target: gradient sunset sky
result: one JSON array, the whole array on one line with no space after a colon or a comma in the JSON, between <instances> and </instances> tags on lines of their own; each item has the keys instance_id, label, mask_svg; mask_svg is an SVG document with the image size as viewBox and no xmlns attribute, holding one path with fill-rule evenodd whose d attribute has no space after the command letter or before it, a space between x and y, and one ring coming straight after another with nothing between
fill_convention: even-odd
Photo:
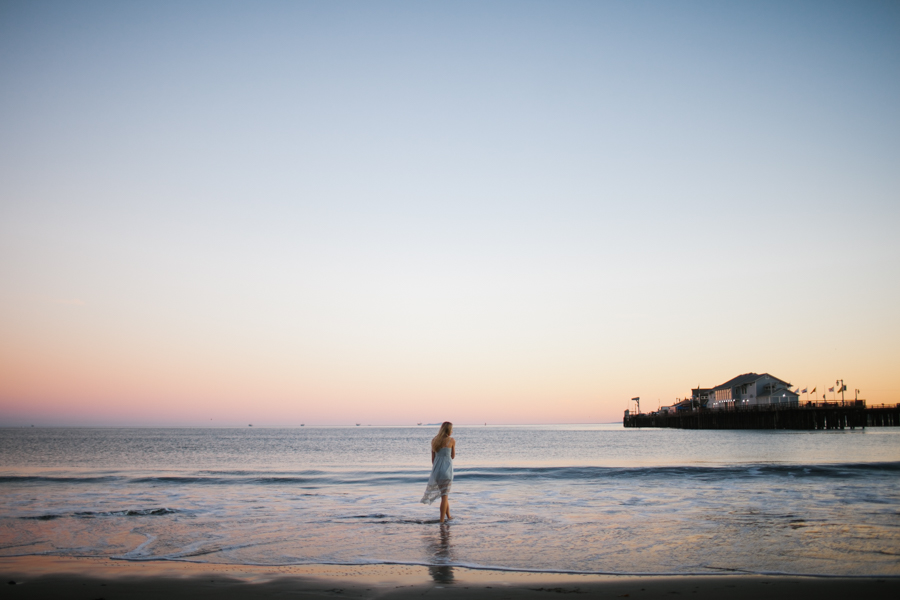
<instances>
[{"instance_id":1,"label":"gradient sunset sky","mask_svg":"<svg viewBox=\"0 0 900 600\"><path fill-rule=\"evenodd\" d=\"M900 402L900 7L898 2L1 2L0 23L0 425L281 425L350 424L607 422L618 420L633 395L648 409L748 371L766 372L820 393L841 378L871 403Z\"/></svg>"}]
</instances>

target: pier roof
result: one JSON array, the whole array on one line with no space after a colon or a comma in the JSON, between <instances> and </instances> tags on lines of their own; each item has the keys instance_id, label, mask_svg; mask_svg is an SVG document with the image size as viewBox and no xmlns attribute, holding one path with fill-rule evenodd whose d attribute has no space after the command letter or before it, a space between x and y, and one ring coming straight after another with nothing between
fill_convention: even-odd
<instances>
[{"instance_id":1,"label":"pier roof","mask_svg":"<svg viewBox=\"0 0 900 600\"><path fill-rule=\"evenodd\" d=\"M771 379L784 384L788 387L789 383L782 380L767 373L760 374L752 373L746 373L733 378L718 386L714 387L711 391L715 391L725 389L729 389L741 385L755 382L762 378L767 377Z\"/></svg>"}]
</instances>

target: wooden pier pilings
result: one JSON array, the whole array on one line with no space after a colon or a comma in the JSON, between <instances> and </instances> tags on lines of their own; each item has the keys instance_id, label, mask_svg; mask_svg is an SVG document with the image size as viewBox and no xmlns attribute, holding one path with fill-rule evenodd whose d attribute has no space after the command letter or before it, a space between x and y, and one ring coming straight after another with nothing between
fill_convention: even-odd
<instances>
[{"instance_id":1,"label":"wooden pier pilings","mask_svg":"<svg viewBox=\"0 0 900 600\"><path fill-rule=\"evenodd\" d=\"M838 430L882 426L900 426L900 405L882 405L869 407L860 401L844 403L823 403L795 406L762 406L731 410L714 410L700 409L663 413L639 414L626 414L623 421L624 427L644 427L698 429L781 429L804 430Z\"/></svg>"}]
</instances>

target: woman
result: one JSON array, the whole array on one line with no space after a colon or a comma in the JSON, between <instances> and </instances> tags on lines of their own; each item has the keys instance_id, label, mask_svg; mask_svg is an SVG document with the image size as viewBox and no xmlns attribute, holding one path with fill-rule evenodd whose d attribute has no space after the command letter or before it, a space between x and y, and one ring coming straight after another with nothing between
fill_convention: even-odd
<instances>
[{"instance_id":1,"label":"woman","mask_svg":"<svg viewBox=\"0 0 900 600\"><path fill-rule=\"evenodd\" d=\"M439 496L441 497L440 514L440 523L452 519L449 510L449 501L448 497L451 487L453 476L453 468L452 461L455 457L455 440L451 437L453 426L451 422L443 422L438 433L431 442L433 468L423 498L420 502L430 504Z\"/></svg>"}]
</instances>

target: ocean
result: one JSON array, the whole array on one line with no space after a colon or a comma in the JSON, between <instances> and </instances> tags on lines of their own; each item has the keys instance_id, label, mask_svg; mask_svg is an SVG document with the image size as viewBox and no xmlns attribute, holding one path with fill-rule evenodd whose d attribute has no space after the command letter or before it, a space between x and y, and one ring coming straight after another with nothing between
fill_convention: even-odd
<instances>
[{"instance_id":1,"label":"ocean","mask_svg":"<svg viewBox=\"0 0 900 600\"><path fill-rule=\"evenodd\" d=\"M424 564L451 578L453 566L534 571L624 574L694 574L759 573L900 576L900 429L884 428L849 431L706 431L626 429L619 425L460 426L453 432L458 444L449 525L438 525L438 505L419 504L430 469L429 441L438 427L333 427L213 429L0 428L0 556L54 555L255 565L338 564Z\"/></svg>"}]
</instances>

